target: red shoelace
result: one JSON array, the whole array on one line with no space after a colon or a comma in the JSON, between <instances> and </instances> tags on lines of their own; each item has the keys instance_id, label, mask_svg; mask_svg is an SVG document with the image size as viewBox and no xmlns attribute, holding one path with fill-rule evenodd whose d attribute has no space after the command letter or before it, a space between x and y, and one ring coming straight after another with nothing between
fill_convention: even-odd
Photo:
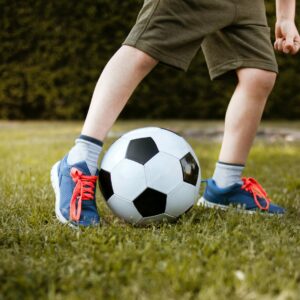
<instances>
[{"instance_id":1,"label":"red shoelace","mask_svg":"<svg viewBox=\"0 0 300 300\"><path fill-rule=\"evenodd\" d=\"M270 205L271 200L269 199L267 194L260 184L253 178L249 178L243 177L242 180L244 184L243 183L242 189L246 191L251 192L253 195L254 200L257 206L262 210L268 210ZM257 198L257 197L264 198L265 202L266 200L266 205L264 206L262 206Z\"/></svg>"},{"instance_id":2,"label":"red shoelace","mask_svg":"<svg viewBox=\"0 0 300 300\"><path fill-rule=\"evenodd\" d=\"M70 204L70 219L77 222L80 218L82 205L82 201L85 200L93 200L94 198L94 194L95 186L98 176L91 176L83 175L83 173L77 169L76 168L72 168L70 174L73 180L76 184L75 188L74 188Z\"/></svg>"}]
</instances>

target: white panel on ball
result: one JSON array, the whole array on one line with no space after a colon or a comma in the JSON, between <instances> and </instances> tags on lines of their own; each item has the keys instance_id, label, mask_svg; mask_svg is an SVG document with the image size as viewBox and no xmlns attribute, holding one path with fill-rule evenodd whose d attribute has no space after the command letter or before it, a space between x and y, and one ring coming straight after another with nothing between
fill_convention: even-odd
<instances>
[{"instance_id":1,"label":"white panel on ball","mask_svg":"<svg viewBox=\"0 0 300 300\"><path fill-rule=\"evenodd\" d=\"M132 223L136 223L142 219L142 217L137 210L134 205L131 201L128 201L115 194L111 196L107 202L107 204L113 212L114 214L128 222Z\"/></svg>"},{"instance_id":2,"label":"white panel on ball","mask_svg":"<svg viewBox=\"0 0 300 300\"><path fill-rule=\"evenodd\" d=\"M138 225L144 225L154 223L158 223L163 221L163 220L167 221L171 221L171 222L176 220L176 218L172 216L168 215L164 213L165 214L160 214L155 216L147 217L142 218L139 222L135 223Z\"/></svg>"},{"instance_id":3,"label":"white panel on ball","mask_svg":"<svg viewBox=\"0 0 300 300\"><path fill-rule=\"evenodd\" d=\"M146 128L141 128L130 131L122 136L122 137L130 140L133 139L137 139L147 137L151 137L157 132L161 129L157 127L144 127Z\"/></svg>"},{"instance_id":4,"label":"white panel on ball","mask_svg":"<svg viewBox=\"0 0 300 300\"><path fill-rule=\"evenodd\" d=\"M183 181L182 171L179 159L178 159L171 155L161 152L157 154L145 164L145 171L147 186L166 194L176 187L179 183Z\"/></svg>"},{"instance_id":5,"label":"white panel on ball","mask_svg":"<svg viewBox=\"0 0 300 300\"><path fill-rule=\"evenodd\" d=\"M186 142L183 138L176 134L170 131L163 129L161 129L155 133L152 137L154 140L159 150L166 153L170 154L180 159L186 154L189 152L189 147L188 147Z\"/></svg>"},{"instance_id":6,"label":"white panel on ball","mask_svg":"<svg viewBox=\"0 0 300 300\"><path fill-rule=\"evenodd\" d=\"M111 180L113 188L114 193L123 197L128 200L132 201L141 193L146 189L146 181L144 169L144 166L131 160L124 159L120 162L119 162L111 172Z\"/></svg>"},{"instance_id":7,"label":"white panel on ball","mask_svg":"<svg viewBox=\"0 0 300 300\"><path fill-rule=\"evenodd\" d=\"M110 146L109 150L105 155L102 161L101 165L101 169L103 169L109 172L111 172L114 167L122 160L125 158L126 151L129 143L129 140L121 138L120 138Z\"/></svg>"},{"instance_id":8,"label":"white panel on ball","mask_svg":"<svg viewBox=\"0 0 300 300\"><path fill-rule=\"evenodd\" d=\"M189 209L195 202L197 198L195 196L195 190L198 189L194 186L185 182L182 182L174 189L167 195L167 198L166 213L170 215L175 217L179 216Z\"/></svg>"}]
</instances>

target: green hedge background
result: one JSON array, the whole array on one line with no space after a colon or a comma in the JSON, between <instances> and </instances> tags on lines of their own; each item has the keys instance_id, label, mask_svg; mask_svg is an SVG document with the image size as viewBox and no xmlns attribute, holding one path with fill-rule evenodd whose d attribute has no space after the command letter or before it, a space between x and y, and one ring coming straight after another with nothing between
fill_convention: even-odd
<instances>
[{"instance_id":1,"label":"green hedge background","mask_svg":"<svg viewBox=\"0 0 300 300\"><path fill-rule=\"evenodd\" d=\"M100 73L107 61L119 47L134 23L138 12L142 5L142 0L119 1L115 0L54 0L50 1L36 0L13 1L9 0L0 0L1 29L0 34L0 119L81 119L85 117L93 90ZM134 94L121 116L123 118L196 118L209 119L223 118L228 101L234 88L234 78L227 77L223 80L211 82L208 76L207 68L202 53L198 54L188 72L176 71L169 67L160 65L147 77ZM267 106L264 118L283 119L296 119L300 117L300 63L299 54L293 57L282 55L277 55L281 72ZM275 0L266 1L267 13L274 40Z\"/></svg>"}]
</instances>

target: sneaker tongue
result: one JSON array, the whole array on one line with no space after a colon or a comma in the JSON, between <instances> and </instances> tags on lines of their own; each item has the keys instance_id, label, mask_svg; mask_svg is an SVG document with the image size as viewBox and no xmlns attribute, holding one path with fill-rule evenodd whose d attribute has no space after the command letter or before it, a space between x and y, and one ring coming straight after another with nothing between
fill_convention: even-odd
<instances>
[{"instance_id":1,"label":"sneaker tongue","mask_svg":"<svg viewBox=\"0 0 300 300\"><path fill-rule=\"evenodd\" d=\"M84 161L77 163L73 166L75 167L82 172L83 172L84 175L88 175L88 176L92 175L88 167L86 162Z\"/></svg>"}]
</instances>

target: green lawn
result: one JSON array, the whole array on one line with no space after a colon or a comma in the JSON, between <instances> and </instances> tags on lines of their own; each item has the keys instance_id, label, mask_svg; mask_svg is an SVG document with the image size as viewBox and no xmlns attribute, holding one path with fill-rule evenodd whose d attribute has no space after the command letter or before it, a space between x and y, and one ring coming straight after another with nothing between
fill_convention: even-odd
<instances>
[{"instance_id":1,"label":"green lawn","mask_svg":"<svg viewBox=\"0 0 300 300\"><path fill-rule=\"evenodd\" d=\"M200 299L300 299L300 144L295 142L265 143L258 139L251 153L245 175L256 177L263 185L275 203L285 206L289 212L283 217L268 217L210 210L196 207L176 223L144 228L136 228L126 224L112 215L98 192L98 201L103 222L101 227L74 230L57 222L54 212L54 197L49 179L49 171L52 164L62 157L72 144L80 129L81 123L16 123L0 122L0 299ZM220 143L188 139L198 154L204 178L211 176L218 153ZM167 127L185 128L198 126L196 122L119 122L113 130L120 131L151 124ZM215 126L215 123L201 122L199 126L205 127ZM300 123L289 126L300 130ZM105 146L105 151L113 140L109 139Z\"/></svg>"}]
</instances>

